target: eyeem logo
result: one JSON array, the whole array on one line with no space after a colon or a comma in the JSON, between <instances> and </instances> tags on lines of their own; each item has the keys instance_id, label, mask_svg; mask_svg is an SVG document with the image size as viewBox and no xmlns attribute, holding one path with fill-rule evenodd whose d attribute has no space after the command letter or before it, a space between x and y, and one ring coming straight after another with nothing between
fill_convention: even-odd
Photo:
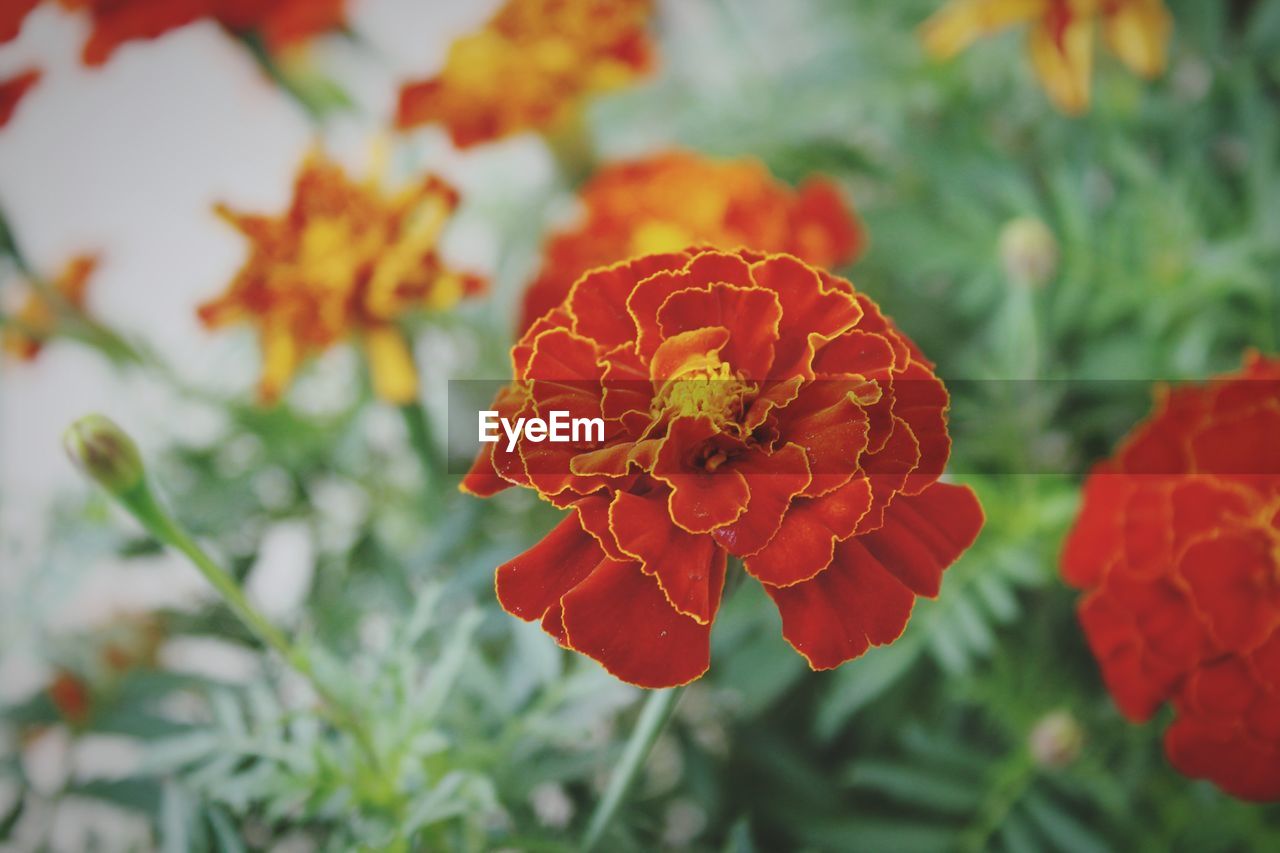
<instances>
[{"instance_id":1,"label":"eyeem logo","mask_svg":"<svg viewBox=\"0 0 1280 853\"><path fill-rule=\"evenodd\" d=\"M570 418L568 411L552 410L546 420L539 417L517 418L514 423L493 410L483 410L478 412L478 440L483 443L495 443L500 440L499 429L507 436L507 452L512 452L523 434L525 440L536 443L544 441L579 444L592 442L603 443L605 432L604 418Z\"/></svg>"}]
</instances>

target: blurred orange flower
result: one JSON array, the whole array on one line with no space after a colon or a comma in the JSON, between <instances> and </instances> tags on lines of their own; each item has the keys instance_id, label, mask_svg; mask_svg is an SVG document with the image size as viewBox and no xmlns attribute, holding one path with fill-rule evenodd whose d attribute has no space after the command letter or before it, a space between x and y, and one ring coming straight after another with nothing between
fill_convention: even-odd
<instances>
[{"instance_id":1,"label":"blurred orange flower","mask_svg":"<svg viewBox=\"0 0 1280 853\"><path fill-rule=\"evenodd\" d=\"M1160 74L1166 66L1166 48L1173 21L1162 0L952 0L923 24L921 34L926 50L938 59L953 57L980 37L1021 22L1033 24L1028 47L1035 70L1051 100L1064 112L1077 115L1089 107L1095 24L1100 24L1108 47L1126 66L1143 77L1152 78Z\"/></svg>"},{"instance_id":2,"label":"blurred orange flower","mask_svg":"<svg viewBox=\"0 0 1280 853\"><path fill-rule=\"evenodd\" d=\"M1062 571L1068 583L1087 592L1080 605L1080 620L1111 694L1124 714L1134 721L1148 720L1163 703L1172 702L1178 715L1166 734L1165 747L1172 764L1187 775L1209 778L1231 794L1251 800L1280 800L1280 440L1280 360L1251 356L1241 372L1218 378L1207 386L1178 388L1163 395L1150 419L1135 430L1112 459L1100 464L1085 483L1083 507L1063 550Z\"/></svg>"},{"instance_id":3,"label":"blurred orange flower","mask_svg":"<svg viewBox=\"0 0 1280 853\"><path fill-rule=\"evenodd\" d=\"M338 165L313 152L296 176L290 208L279 217L243 214L220 205L215 210L251 242L250 256L224 294L198 308L200 318L210 329L245 321L259 328L264 362L259 394L265 402L276 401L303 361L348 336L359 335L366 350L376 393L388 401L405 404L417 396L417 374L406 339L396 323L401 316L416 309L442 310L483 288L481 279L447 269L437 251L437 240L459 200L455 190L433 174L389 195L374 180L354 183Z\"/></svg>"},{"instance_id":4,"label":"blurred orange flower","mask_svg":"<svg viewBox=\"0 0 1280 853\"><path fill-rule=\"evenodd\" d=\"M587 270L641 255L678 250L689 245L706 245L727 249L746 247L762 251L790 253L820 268L834 268L849 262L861 252L864 241L862 229L833 182L814 178L795 191L773 179L761 163L751 159L717 161L691 152L673 150L641 159L609 164L596 173L580 190L584 212L578 224L553 236L547 244L542 270L525 293L519 330L525 330L539 317L565 300L574 281Z\"/></svg>"},{"instance_id":5,"label":"blurred orange flower","mask_svg":"<svg viewBox=\"0 0 1280 853\"><path fill-rule=\"evenodd\" d=\"M170 31L203 18L213 19L233 33L253 32L260 36L271 51L343 24L345 0L58 0L65 9L85 12L90 20L91 32L81 55L86 65L102 65L120 45L133 40L156 38ZM39 0L6 0L0 15L0 43L16 37L26 15L39 4Z\"/></svg>"},{"instance_id":6,"label":"blurred orange flower","mask_svg":"<svg viewBox=\"0 0 1280 853\"><path fill-rule=\"evenodd\" d=\"M585 97L626 84L652 68L652 47L645 28L652 0L509 0L481 30L460 38L451 46L443 71L431 78L405 85L400 92L397 123L402 129L434 122L444 122L457 146L468 146L527 130L547 130L571 117Z\"/></svg>"},{"instance_id":7,"label":"blurred orange flower","mask_svg":"<svg viewBox=\"0 0 1280 853\"><path fill-rule=\"evenodd\" d=\"M58 332L59 312L48 296L32 287L24 301L10 322L6 323L2 339L4 350L17 358L28 361L33 360L40 352L45 341ZM89 279L98 264L97 257L90 255L81 255L72 259L51 283L56 294L72 308L83 312L86 307L86 293Z\"/></svg>"},{"instance_id":8,"label":"blurred orange flower","mask_svg":"<svg viewBox=\"0 0 1280 853\"><path fill-rule=\"evenodd\" d=\"M29 68L12 77L0 82L0 128L4 127L12 118L20 101L33 86L40 80L42 73L39 68Z\"/></svg>"}]
</instances>

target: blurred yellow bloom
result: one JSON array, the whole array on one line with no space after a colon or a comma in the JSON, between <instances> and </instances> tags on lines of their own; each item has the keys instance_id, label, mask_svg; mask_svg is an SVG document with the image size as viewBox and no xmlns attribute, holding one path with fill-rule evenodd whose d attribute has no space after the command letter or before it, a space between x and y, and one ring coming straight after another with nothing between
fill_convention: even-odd
<instances>
[{"instance_id":1,"label":"blurred yellow bloom","mask_svg":"<svg viewBox=\"0 0 1280 853\"><path fill-rule=\"evenodd\" d=\"M59 332L59 310L46 295L32 288L10 322L6 323L3 334L3 349L11 355L29 362L38 355L45 341ZM85 308L87 287L89 279L97 265L97 257L82 254L72 259L51 283L52 288L68 307L82 312Z\"/></svg>"},{"instance_id":2,"label":"blurred yellow bloom","mask_svg":"<svg viewBox=\"0 0 1280 853\"><path fill-rule=\"evenodd\" d=\"M651 69L652 49L646 28L652 0L508 0L483 28L453 42L443 70L436 77L406 84L400 91L397 125L403 129L433 122L445 123L456 145L465 147L531 129L546 130L569 119L585 96L622 86Z\"/></svg>"},{"instance_id":3,"label":"blurred yellow bloom","mask_svg":"<svg viewBox=\"0 0 1280 853\"><path fill-rule=\"evenodd\" d=\"M397 325L398 318L417 309L442 310L484 287L481 279L447 269L437 251L438 238L459 200L455 190L434 174L388 195L376 178L354 183L338 165L315 153L308 157L295 180L292 205L278 218L240 213L219 204L215 211L250 240L250 255L224 294L198 308L201 320L211 329L243 321L258 327L264 364L258 393L264 402L276 401L304 360L347 337L358 337L364 346L377 395L399 405L417 397L417 375L407 341Z\"/></svg>"},{"instance_id":4,"label":"blurred yellow bloom","mask_svg":"<svg viewBox=\"0 0 1280 853\"><path fill-rule=\"evenodd\" d=\"M923 24L920 35L929 54L942 60L961 52L980 37L1018 23L1030 23L1029 50L1035 70L1052 101L1064 112L1076 115L1086 110L1089 104L1095 23L1100 23L1107 46L1121 61L1137 74L1150 78L1162 73L1166 63L1166 47L1172 25L1171 17L1161 0L952 0Z\"/></svg>"}]
</instances>

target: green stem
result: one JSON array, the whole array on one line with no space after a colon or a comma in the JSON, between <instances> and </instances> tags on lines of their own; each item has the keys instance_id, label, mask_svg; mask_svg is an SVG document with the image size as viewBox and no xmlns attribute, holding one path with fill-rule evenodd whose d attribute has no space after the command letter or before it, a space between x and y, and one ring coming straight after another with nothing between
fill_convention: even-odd
<instances>
[{"instance_id":1,"label":"green stem","mask_svg":"<svg viewBox=\"0 0 1280 853\"><path fill-rule=\"evenodd\" d=\"M582 845L582 850L587 853L596 847L622 803L635 783L649 753L673 712L684 687L650 692L635 727L626 745L620 761L592 815Z\"/></svg>"},{"instance_id":2,"label":"green stem","mask_svg":"<svg viewBox=\"0 0 1280 853\"><path fill-rule=\"evenodd\" d=\"M428 491L439 483L446 474L444 458L434 440L429 418L420 401L416 400L399 406L411 444L427 478Z\"/></svg>"},{"instance_id":3,"label":"green stem","mask_svg":"<svg viewBox=\"0 0 1280 853\"><path fill-rule=\"evenodd\" d=\"M160 505L145 478L141 478L136 484L117 493L119 501L156 539L182 553L202 574L240 621L261 641L280 655L286 663L305 678L331 711L335 724L347 730L355 739L376 771L381 763L372 739L358 715L317 676L308 658L248 600L238 582L204 551L185 529Z\"/></svg>"}]
</instances>

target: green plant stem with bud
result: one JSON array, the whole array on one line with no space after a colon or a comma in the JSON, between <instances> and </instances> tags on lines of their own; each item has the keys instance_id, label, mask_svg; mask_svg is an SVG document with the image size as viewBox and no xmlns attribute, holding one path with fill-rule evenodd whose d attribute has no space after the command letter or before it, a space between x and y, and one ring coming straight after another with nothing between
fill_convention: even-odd
<instances>
[{"instance_id":1,"label":"green plant stem with bud","mask_svg":"<svg viewBox=\"0 0 1280 853\"><path fill-rule=\"evenodd\" d=\"M635 727L625 747L618 765L611 777L604 793L592 814L583 841L582 850L586 853L596 848L616 813L634 785L650 751L672 715L684 688L678 687L664 690L652 691L646 699Z\"/></svg>"},{"instance_id":2,"label":"green plant stem with bud","mask_svg":"<svg viewBox=\"0 0 1280 853\"><path fill-rule=\"evenodd\" d=\"M186 556L218 593L232 612L259 640L279 654L287 664L304 677L328 707L333 723L351 734L375 770L382 765L375 745L358 714L330 690L316 674L307 656L298 648L250 602L234 577L217 564L158 500L147 479L141 455L132 439L110 419L97 414L84 417L74 423L64 435L64 444L73 462L124 508L155 538Z\"/></svg>"}]
</instances>

